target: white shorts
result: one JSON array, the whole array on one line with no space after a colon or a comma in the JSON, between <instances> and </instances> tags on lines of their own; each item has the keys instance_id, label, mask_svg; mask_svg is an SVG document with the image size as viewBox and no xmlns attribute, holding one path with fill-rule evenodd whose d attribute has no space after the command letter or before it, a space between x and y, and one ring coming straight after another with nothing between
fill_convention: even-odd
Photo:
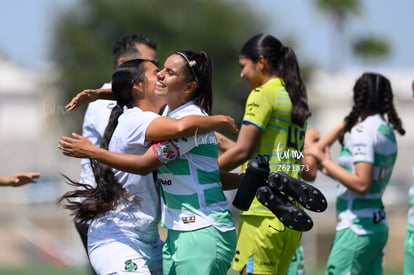
<instances>
[{"instance_id":1,"label":"white shorts","mask_svg":"<svg viewBox=\"0 0 414 275\"><path fill-rule=\"evenodd\" d=\"M89 258L92 266L97 274L102 275L116 274L120 275L141 274L162 275L162 246L163 244L161 240L154 246L135 241L134 242L123 239L122 242L111 240L93 247L89 246Z\"/></svg>"}]
</instances>

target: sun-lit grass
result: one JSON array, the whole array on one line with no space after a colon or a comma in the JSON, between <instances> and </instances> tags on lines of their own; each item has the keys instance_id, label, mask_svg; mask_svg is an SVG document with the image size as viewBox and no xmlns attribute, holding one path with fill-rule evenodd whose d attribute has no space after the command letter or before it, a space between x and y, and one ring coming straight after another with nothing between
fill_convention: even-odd
<instances>
[{"instance_id":1,"label":"sun-lit grass","mask_svg":"<svg viewBox=\"0 0 414 275\"><path fill-rule=\"evenodd\" d=\"M0 275L89 275L88 270L85 268L60 268L48 266L29 266L20 268L16 267L4 268L5 267L0 268Z\"/></svg>"},{"instance_id":2,"label":"sun-lit grass","mask_svg":"<svg viewBox=\"0 0 414 275\"><path fill-rule=\"evenodd\" d=\"M16 268L18 267L10 268L0 268L0 275L89 275L87 268L59 268L48 266L30 266L32 267ZM324 274L324 268L318 268L320 269L308 270L306 271L306 275L320 275ZM392 270L384 270L384 275L399 275L403 274L401 270L394 269ZM229 270L228 275L239 275L235 270Z\"/></svg>"}]
</instances>

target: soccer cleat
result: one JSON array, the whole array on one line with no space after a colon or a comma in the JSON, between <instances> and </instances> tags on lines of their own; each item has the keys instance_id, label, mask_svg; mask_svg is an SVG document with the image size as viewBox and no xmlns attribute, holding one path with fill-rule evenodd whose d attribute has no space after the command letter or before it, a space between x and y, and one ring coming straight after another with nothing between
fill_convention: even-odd
<instances>
[{"instance_id":1,"label":"soccer cleat","mask_svg":"<svg viewBox=\"0 0 414 275\"><path fill-rule=\"evenodd\" d=\"M256 195L257 199L265 206L287 227L293 230L304 232L310 230L313 226L313 222L310 216L307 215L304 210L295 205L284 195L278 192L274 193L272 191L268 186L263 186L258 189Z\"/></svg>"},{"instance_id":2,"label":"soccer cleat","mask_svg":"<svg viewBox=\"0 0 414 275\"><path fill-rule=\"evenodd\" d=\"M327 201L325 197L321 191L315 187L301 180L292 177L286 174L279 172L273 172L269 175L268 182L269 186L273 192L281 192L291 197L301 204L305 208L311 211L318 212L322 212L326 210L327 206Z\"/></svg>"}]
</instances>

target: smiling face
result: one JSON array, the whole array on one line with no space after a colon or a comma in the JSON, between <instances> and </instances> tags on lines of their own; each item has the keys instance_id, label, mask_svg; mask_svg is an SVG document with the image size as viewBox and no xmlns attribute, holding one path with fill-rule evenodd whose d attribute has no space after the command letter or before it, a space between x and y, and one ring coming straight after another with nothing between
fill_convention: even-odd
<instances>
[{"instance_id":1,"label":"smiling face","mask_svg":"<svg viewBox=\"0 0 414 275\"><path fill-rule=\"evenodd\" d=\"M145 77L143 83L143 88L144 92L158 110L157 111L163 107L166 104L164 100L156 95L155 92L157 80L157 74L159 71L158 67L153 63L151 62L145 62L144 66L145 74L144 72Z\"/></svg>"},{"instance_id":2,"label":"smiling face","mask_svg":"<svg viewBox=\"0 0 414 275\"><path fill-rule=\"evenodd\" d=\"M243 55L239 55L239 63L241 67L240 77L247 80L249 82L250 88L251 89L253 89L263 84L261 75L257 63L253 62L253 60Z\"/></svg>"},{"instance_id":3,"label":"smiling face","mask_svg":"<svg viewBox=\"0 0 414 275\"><path fill-rule=\"evenodd\" d=\"M184 58L177 54L173 54L167 58L162 69L157 74L158 78L157 85L156 84L155 94L166 101L171 110L172 110L183 104L187 102L191 99L191 95L193 90L191 87L195 85L189 85L193 82L187 82L185 79L184 67L186 64Z\"/></svg>"},{"instance_id":4,"label":"smiling face","mask_svg":"<svg viewBox=\"0 0 414 275\"><path fill-rule=\"evenodd\" d=\"M157 113L159 113L162 107L166 104L164 100L159 97L155 95L155 90L157 79L157 74L159 70L157 66L153 63L148 61L144 61L141 66L141 73L136 75L133 81L132 91L135 102L135 105L145 111L151 111Z\"/></svg>"}]
</instances>

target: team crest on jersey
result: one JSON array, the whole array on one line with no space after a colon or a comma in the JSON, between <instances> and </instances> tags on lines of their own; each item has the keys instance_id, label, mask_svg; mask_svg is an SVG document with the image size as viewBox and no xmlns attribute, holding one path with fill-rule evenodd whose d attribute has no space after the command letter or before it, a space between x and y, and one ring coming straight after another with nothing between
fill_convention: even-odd
<instances>
[{"instance_id":1,"label":"team crest on jersey","mask_svg":"<svg viewBox=\"0 0 414 275\"><path fill-rule=\"evenodd\" d=\"M196 221L196 217L194 216L191 216L187 217L182 217L182 220L184 224L193 223Z\"/></svg>"},{"instance_id":2,"label":"team crest on jersey","mask_svg":"<svg viewBox=\"0 0 414 275\"><path fill-rule=\"evenodd\" d=\"M125 268L124 266L125 271L130 272L137 271L138 267L136 263L135 263L130 259L128 259L128 260L124 262L125 266Z\"/></svg>"},{"instance_id":3,"label":"team crest on jersey","mask_svg":"<svg viewBox=\"0 0 414 275\"><path fill-rule=\"evenodd\" d=\"M156 156L158 160L162 163L167 163L177 159L180 156L178 148L170 141L166 141L154 145L153 148Z\"/></svg>"}]
</instances>

